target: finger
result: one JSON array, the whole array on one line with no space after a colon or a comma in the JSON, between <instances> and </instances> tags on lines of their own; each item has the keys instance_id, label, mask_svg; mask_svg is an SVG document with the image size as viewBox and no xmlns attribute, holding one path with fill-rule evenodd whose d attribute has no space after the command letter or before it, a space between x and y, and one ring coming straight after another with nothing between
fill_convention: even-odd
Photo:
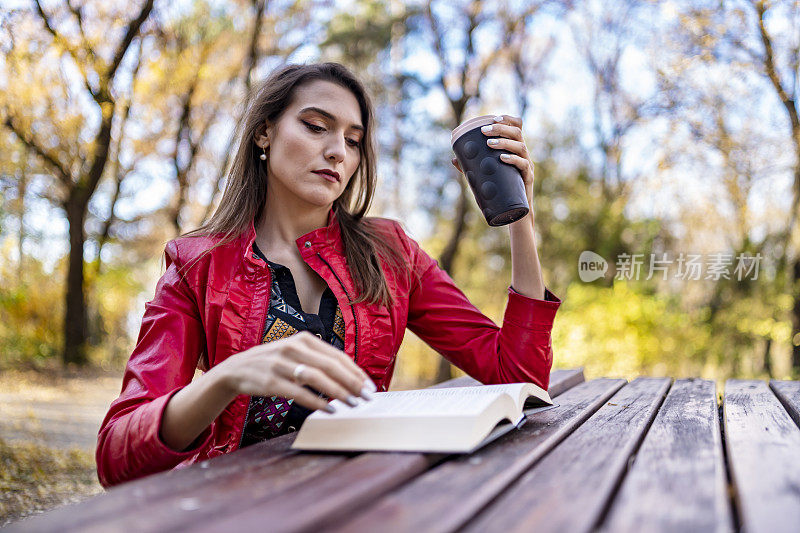
<instances>
[{"instance_id":1,"label":"finger","mask_svg":"<svg viewBox=\"0 0 800 533\"><path fill-rule=\"evenodd\" d=\"M298 376L295 376L296 365L294 366L290 363L288 368L282 365L278 368L283 377L295 384L303 386L307 385L331 398L336 398L352 406L358 405L354 395L333 379L323 370L308 363L303 363L307 365Z\"/></svg>"},{"instance_id":2,"label":"finger","mask_svg":"<svg viewBox=\"0 0 800 533\"><path fill-rule=\"evenodd\" d=\"M332 357L319 353L315 353L312 348L309 352L299 353L295 359L311 368L319 371L333 384L339 389L346 392L345 397L351 395L359 395L365 383L364 378L359 374L349 371L345 365L337 358ZM337 397L341 397L343 393L338 393ZM308 381L305 377L302 381L306 382ZM313 385L313 383L307 383Z\"/></svg>"},{"instance_id":3,"label":"finger","mask_svg":"<svg viewBox=\"0 0 800 533\"><path fill-rule=\"evenodd\" d=\"M343 352L313 336L300 339L304 342L298 346L293 358L296 362L306 364L320 369L327 375L354 395L360 395L369 378L365 372L359 367Z\"/></svg>"},{"instance_id":4,"label":"finger","mask_svg":"<svg viewBox=\"0 0 800 533\"><path fill-rule=\"evenodd\" d=\"M459 163L457 159L455 158L451 159L451 161L452 163L459 172L463 173L463 172Z\"/></svg>"},{"instance_id":5,"label":"finger","mask_svg":"<svg viewBox=\"0 0 800 533\"><path fill-rule=\"evenodd\" d=\"M522 126L522 120L520 117L516 117L508 115L499 115L494 117L495 123L509 124L521 128Z\"/></svg>"},{"instance_id":6,"label":"finger","mask_svg":"<svg viewBox=\"0 0 800 533\"><path fill-rule=\"evenodd\" d=\"M497 149L506 150L515 154L523 158L528 158L527 148L524 142L501 138L495 138L491 139L487 139L487 144L490 148Z\"/></svg>"},{"instance_id":7,"label":"finger","mask_svg":"<svg viewBox=\"0 0 800 533\"><path fill-rule=\"evenodd\" d=\"M374 385L370 377L361 367L356 364L350 356L343 351L313 336L311 336L308 340L314 348L318 348L320 353L330 356L341 363L345 369L353 373L359 381L361 387L368 383Z\"/></svg>"},{"instance_id":8,"label":"finger","mask_svg":"<svg viewBox=\"0 0 800 533\"><path fill-rule=\"evenodd\" d=\"M292 375L296 365L290 361L277 359L270 364L269 372L255 372L250 374L250 381L240 392L244 394L252 395L271 396L275 395L287 398L295 398L301 400L302 405L312 409L325 409L328 401L294 381Z\"/></svg>"},{"instance_id":9,"label":"finger","mask_svg":"<svg viewBox=\"0 0 800 533\"><path fill-rule=\"evenodd\" d=\"M295 342L299 342L308 348L309 352L299 351L293 351L294 358L303 357L303 353L320 353L332 358L340 363L345 370L352 373L357 380L350 385L342 383L356 394L367 400L372 400L371 393L376 392L377 388L375 384L366 372L362 369L344 352L323 341L315 336L305 331L290 337ZM354 386L358 383L357 387Z\"/></svg>"},{"instance_id":10,"label":"finger","mask_svg":"<svg viewBox=\"0 0 800 533\"><path fill-rule=\"evenodd\" d=\"M532 174L531 164L529 160L512 154L505 154L505 153L500 156L501 161L512 165L518 168L522 173L524 179L528 175L529 171L532 177Z\"/></svg>"},{"instance_id":11,"label":"finger","mask_svg":"<svg viewBox=\"0 0 800 533\"><path fill-rule=\"evenodd\" d=\"M328 401L322 398L300 385L290 381L285 381L280 388L276 395L292 399L299 404L310 409L320 409L328 412L332 412L333 407L329 405Z\"/></svg>"},{"instance_id":12,"label":"finger","mask_svg":"<svg viewBox=\"0 0 800 533\"><path fill-rule=\"evenodd\" d=\"M482 127L481 132L485 135L503 137L519 141L523 141L522 131L520 127L501 124L491 124Z\"/></svg>"}]
</instances>

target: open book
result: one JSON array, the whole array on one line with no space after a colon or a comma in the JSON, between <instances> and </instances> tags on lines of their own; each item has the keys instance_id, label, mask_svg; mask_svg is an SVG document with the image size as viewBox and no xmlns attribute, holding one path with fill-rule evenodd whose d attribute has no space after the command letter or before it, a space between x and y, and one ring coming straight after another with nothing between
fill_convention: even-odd
<instances>
[{"instance_id":1,"label":"open book","mask_svg":"<svg viewBox=\"0 0 800 533\"><path fill-rule=\"evenodd\" d=\"M527 414L540 409L522 410L537 406L555 406L546 391L531 383L509 384L416 390L375 393L372 401L358 400L359 404L353 408L336 399L330 403L337 411L332 414L319 410L311 414L304 422L292 446L293 449L307 450L354 451L401 451L455 453L470 453L522 424Z\"/></svg>"}]
</instances>

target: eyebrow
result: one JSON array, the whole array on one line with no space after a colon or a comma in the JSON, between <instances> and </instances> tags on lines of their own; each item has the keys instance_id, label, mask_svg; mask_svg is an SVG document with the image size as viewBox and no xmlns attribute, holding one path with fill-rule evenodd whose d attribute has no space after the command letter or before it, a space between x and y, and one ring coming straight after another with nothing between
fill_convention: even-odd
<instances>
[{"instance_id":1,"label":"eyebrow","mask_svg":"<svg viewBox=\"0 0 800 533\"><path fill-rule=\"evenodd\" d=\"M337 121L337 118L331 113L322 109L317 107L312 106L310 107L306 107L301 110L300 114L307 112L314 112L319 114L333 121ZM351 124L349 128L354 129L361 131L362 133L365 131L363 127L359 125L355 124Z\"/></svg>"}]
</instances>

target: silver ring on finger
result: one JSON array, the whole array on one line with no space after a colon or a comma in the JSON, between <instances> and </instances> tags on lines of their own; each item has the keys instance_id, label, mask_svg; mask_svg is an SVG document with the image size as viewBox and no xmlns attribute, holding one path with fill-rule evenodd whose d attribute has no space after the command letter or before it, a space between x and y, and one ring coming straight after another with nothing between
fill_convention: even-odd
<instances>
[{"instance_id":1,"label":"silver ring on finger","mask_svg":"<svg viewBox=\"0 0 800 533\"><path fill-rule=\"evenodd\" d=\"M296 366L292 374L294 381L301 384L302 374L305 370L307 367L307 365L301 363Z\"/></svg>"}]
</instances>

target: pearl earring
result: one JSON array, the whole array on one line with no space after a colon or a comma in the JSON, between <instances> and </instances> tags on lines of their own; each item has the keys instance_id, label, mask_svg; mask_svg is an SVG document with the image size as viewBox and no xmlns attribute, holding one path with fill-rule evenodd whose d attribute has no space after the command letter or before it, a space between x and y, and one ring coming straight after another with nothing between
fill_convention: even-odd
<instances>
[{"instance_id":1,"label":"pearl earring","mask_svg":"<svg viewBox=\"0 0 800 533\"><path fill-rule=\"evenodd\" d=\"M265 147L262 147L263 153L258 157L263 161L265 161L267 158L266 151Z\"/></svg>"}]
</instances>

